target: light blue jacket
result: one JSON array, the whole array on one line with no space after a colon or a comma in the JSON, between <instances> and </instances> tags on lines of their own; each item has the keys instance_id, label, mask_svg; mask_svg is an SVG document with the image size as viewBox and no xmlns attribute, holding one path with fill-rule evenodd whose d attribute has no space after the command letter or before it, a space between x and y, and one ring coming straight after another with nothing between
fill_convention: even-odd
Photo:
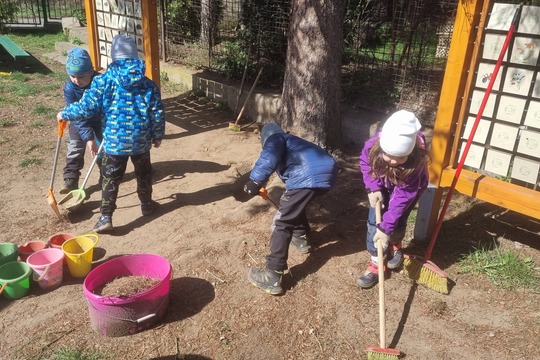
<instances>
[{"instance_id":1,"label":"light blue jacket","mask_svg":"<svg viewBox=\"0 0 540 360\"><path fill-rule=\"evenodd\" d=\"M93 79L90 89L86 90L80 101L69 105L62 111L62 116L65 120L76 121L85 120L97 115L101 115L101 126L105 141L104 150L106 154L126 156L138 155L149 151L152 145L152 141L163 139L165 126L165 116L159 88L154 82L145 76L145 62L140 59L120 59L110 64L107 70L104 74Z\"/></svg>"}]
</instances>

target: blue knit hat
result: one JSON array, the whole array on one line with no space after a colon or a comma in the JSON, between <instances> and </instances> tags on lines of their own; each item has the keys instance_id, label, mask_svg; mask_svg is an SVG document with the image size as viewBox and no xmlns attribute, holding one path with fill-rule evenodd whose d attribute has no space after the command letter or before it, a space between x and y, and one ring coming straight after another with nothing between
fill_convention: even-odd
<instances>
[{"instance_id":1,"label":"blue knit hat","mask_svg":"<svg viewBox=\"0 0 540 360\"><path fill-rule=\"evenodd\" d=\"M69 75L76 76L83 75L89 72L93 67L90 57L89 53L85 50L81 48L72 48L68 53L66 63L66 70Z\"/></svg>"},{"instance_id":2,"label":"blue knit hat","mask_svg":"<svg viewBox=\"0 0 540 360\"><path fill-rule=\"evenodd\" d=\"M278 125L274 123L269 123L264 126L261 131L261 144L263 147L265 143L268 138L272 135L278 133L285 133L282 128Z\"/></svg>"},{"instance_id":3,"label":"blue knit hat","mask_svg":"<svg viewBox=\"0 0 540 360\"><path fill-rule=\"evenodd\" d=\"M125 34L117 34L113 39L111 49L111 55L113 62L120 59L133 58L138 58L137 46L134 39L130 36Z\"/></svg>"}]
</instances>

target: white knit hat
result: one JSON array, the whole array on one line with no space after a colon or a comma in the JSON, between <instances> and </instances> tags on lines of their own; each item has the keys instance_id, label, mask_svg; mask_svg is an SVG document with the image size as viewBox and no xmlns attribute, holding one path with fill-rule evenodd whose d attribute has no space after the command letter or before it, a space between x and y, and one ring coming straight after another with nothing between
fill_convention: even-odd
<instances>
[{"instance_id":1,"label":"white knit hat","mask_svg":"<svg viewBox=\"0 0 540 360\"><path fill-rule=\"evenodd\" d=\"M384 124L380 135L380 146L385 153L389 155L399 157L408 156L413 150L416 144L417 132L421 129L421 125L419 121L413 113L405 110L400 110L391 115Z\"/></svg>"},{"instance_id":2,"label":"white knit hat","mask_svg":"<svg viewBox=\"0 0 540 360\"><path fill-rule=\"evenodd\" d=\"M131 36L124 34L117 34L113 39L111 47L111 55L113 62L120 59L133 58L137 58L138 54L137 47L135 41Z\"/></svg>"}]
</instances>

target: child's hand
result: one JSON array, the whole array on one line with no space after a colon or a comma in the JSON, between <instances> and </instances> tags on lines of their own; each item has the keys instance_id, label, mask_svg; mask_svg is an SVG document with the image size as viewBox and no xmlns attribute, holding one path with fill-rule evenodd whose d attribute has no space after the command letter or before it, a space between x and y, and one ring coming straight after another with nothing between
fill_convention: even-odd
<instances>
[{"instance_id":1,"label":"child's hand","mask_svg":"<svg viewBox=\"0 0 540 360\"><path fill-rule=\"evenodd\" d=\"M376 191L368 193L368 196L370 207L374 208L376 205L377 201L380 201L381 203L381 208L383 208L383 196L381 191Z\"/></svg>"},{"instance_id":2,"label":"child's hand","mask_svg":"<svg viewBox=\"0 0 540 360\"><path fill-rule=\"evenodd\" d=\"M381 241L383 247L383 251L386 251L389 245L389 240L390 236L385 234L385 233L378 229L377 229L373 239L375 246L377 246L377 241Z\"/></svg>"},{"instance_id":3,"label":"child's hand","mask_svg":"<svg viewBox=\"0 0 540 360\"><path fill-rule=\"evenodd\" d=\"M261 186L254 181L253 180L249 180L244 186L244 192L252 196L255 196L259 194L259 191Z\"/></svg>"},{"instance_id":4,"label":"child's hand","mask_svg":"<svg viewBox=\"0 0 540 360\"><path fill-rule=\"evenodd\" d=\"M152 143L155 148L159 148L161 144L161 140L153 140Z\"/></svg>"},{"instance_id":5,"label":"child's hand","mask_svg":"<svg viewBox=\"0 0 540 360\"><path fill-rule=\"evenodd\" d=\"M87 147L90 152L92 156L96 156L99 149L99 147L95 141L93 140L89 140L87 143Z\"/></svg>"},{"instance_id":6,"label":"child's hand","mask_svg":"<svg viewBox=\"0 0 540 360\"><path fill-rule=\"evenodd\" d=\"M62 112L58 112L57 117L57 121L59 121L59 122L64 120L62 117Z\"/></svg>"}]
</instances>

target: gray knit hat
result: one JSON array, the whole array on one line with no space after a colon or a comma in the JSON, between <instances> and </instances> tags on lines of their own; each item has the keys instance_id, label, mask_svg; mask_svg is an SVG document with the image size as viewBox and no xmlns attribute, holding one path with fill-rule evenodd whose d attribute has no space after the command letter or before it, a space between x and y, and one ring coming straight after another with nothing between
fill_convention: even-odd
<instances>
[{"instance_id":1,"label":"gray knit hat","mask_svg":"<svg viewBox=\"0 0 540 360\"><path fill-rule=\"evenodd\" d=\"M138 54L137 47L135 41L131 36L124 34L117 34L113 39L111 48L111 52L112 60L115 61L121 59L134 58L138 58Z\"/></svg>"}]
</instances>

